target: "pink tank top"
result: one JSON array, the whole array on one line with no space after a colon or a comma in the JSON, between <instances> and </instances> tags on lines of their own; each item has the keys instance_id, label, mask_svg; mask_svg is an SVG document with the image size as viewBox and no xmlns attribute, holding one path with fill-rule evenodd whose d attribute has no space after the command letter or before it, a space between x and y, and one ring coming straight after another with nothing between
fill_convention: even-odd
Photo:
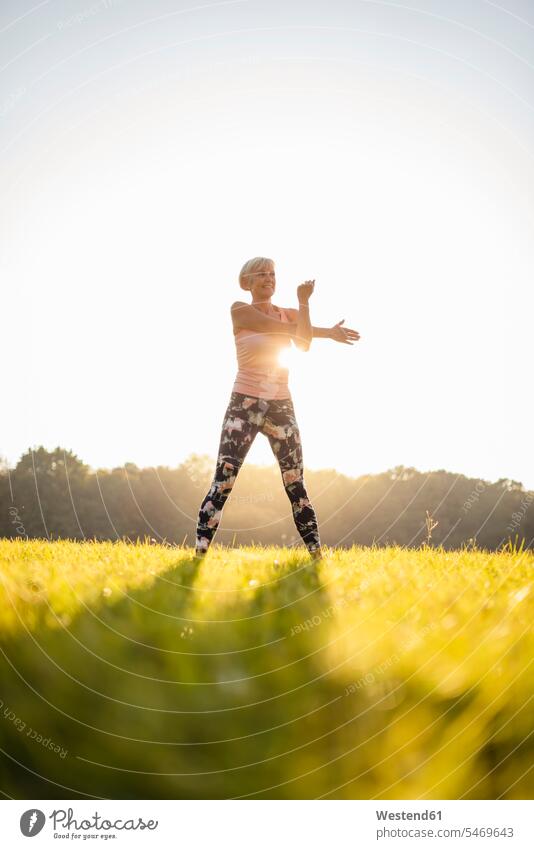
<instances>
[{"instance_id":1,"label":"pink tank top","mask_svg":"<svg viewBox=\"0 0 534 849\"><path fill-rule=\"evenodd\" d=\"M234 333L237 355L238 371L232 391L267 400L278 400L290 398L291 394L288 385L288 369L280 364L278 357L281 351L291 346L290 336L256 331L242 328ZM290 321L284 309L279 308L281 321L286 323Z\"/></svg>"}]
</instances>

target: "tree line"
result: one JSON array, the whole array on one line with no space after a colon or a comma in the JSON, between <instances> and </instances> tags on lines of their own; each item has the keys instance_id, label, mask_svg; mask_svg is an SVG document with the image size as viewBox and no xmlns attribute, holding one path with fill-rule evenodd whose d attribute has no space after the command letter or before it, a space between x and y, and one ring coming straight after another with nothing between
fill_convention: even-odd
<instances>
[{"instance_id":1,"label":"tree line","mask_svg":"<svg viewBox=\"0 0 534 849\"><path fill-rule=\"evenodd\" d=\"M192 454L176 468L165 466L140 468L133 462L111 469L92 469L71 451L58 447L51 452L42 447L26 451L13 469L4 462L0 470L0 536L5 538L144 541L147 537L154 541L193 546L199 506L211 483L216 461L211 456ZM398 466L382 473L351 478L333 469L305 470L306 486L318 517L323 545L345 547L370 544L415 547L425 544L453 549L469 545L494 551L511 541L516 547L534 547L534 492L526 490L520 482L503 478L494 483L445 471L421 472L411 467ZM215 542L225 545L300 545L278 466L267 467L244 464L226 504Z\"/></svg>"}]
</instances>

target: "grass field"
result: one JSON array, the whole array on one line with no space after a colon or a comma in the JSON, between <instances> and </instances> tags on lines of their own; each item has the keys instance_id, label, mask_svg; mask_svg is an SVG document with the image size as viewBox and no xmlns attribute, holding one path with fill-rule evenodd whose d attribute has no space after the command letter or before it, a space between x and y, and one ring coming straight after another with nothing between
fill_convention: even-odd
<instances>
[{"instance_id":1,"label":"grass field","mask_svg":"<svg viewBox=\"0 0 534 849\"><path fill-rule=\"evenodd\" d=\"M324 561L313 565L304 549L257 548L229 549L214 545L202 563L194 562L192 549L174 549L148 544L0 540L0 701L1 791L12 798L291 798L442 799L532 798L534 753L533 656L534 595L531 588L534 553L363 547L330 551Z\"/></svg>"}]
</instances>

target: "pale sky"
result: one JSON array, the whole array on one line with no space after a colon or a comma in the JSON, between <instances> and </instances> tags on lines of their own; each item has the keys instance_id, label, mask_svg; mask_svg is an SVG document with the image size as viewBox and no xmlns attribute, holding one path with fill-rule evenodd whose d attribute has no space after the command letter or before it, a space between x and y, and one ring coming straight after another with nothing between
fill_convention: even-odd
<instances>
[{"instance_id":1,"label":"pale sky","mask_svg":"<svg viewBox=\"0 0 534 849\"><path fill-rule=\"evenodd\" d=\"M353 347L318 338L307 353L293 352L290 383L308 469L333 468L350 475L381 472L400 463L424 471L442 469L491 480L506 476L534 489L532 361L533 269L534 9L531 3L441 0L277 2L184 3L123 0L16 1L0 6L2 75L0 80L3 316L1 350L5 378L0 453L12 466L30 446L67 447L94 468L124 464L177 466L192 452L216 455L222 421L237 369L229 306L243 295L236 278L244 261L259 254L275 259L277 276L275 305L296 306L296 287L307 278L317 280L310 306L314 325L330 326L342 319L362 336ZM247 462L274 463L267 440L259 434Z\"/></svg>"}]
</instances>

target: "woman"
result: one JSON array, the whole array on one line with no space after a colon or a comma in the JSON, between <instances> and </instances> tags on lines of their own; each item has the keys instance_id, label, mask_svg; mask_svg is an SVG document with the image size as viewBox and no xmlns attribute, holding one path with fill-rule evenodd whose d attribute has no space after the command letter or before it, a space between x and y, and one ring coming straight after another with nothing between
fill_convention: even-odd
<instances>
[{"instance_id":1,"label":"woman","mask_svg":"<svg viewBox=\"0 0 534 849\"><path fill-rule=\"evenodd\" d=\"M252 304L236 300L231 309L238 364L238 371L223 422L216 468L211 486L199 509L196 537L196 556L202 556L206 553L219 525L224 505L232 489L242 464L258 432L267 436L279 465L285 490L291 503L295 525L313 560L321 560L321 546L315 511L307 495L303 474L303 457L299 430L288 385L288 369L281 366L278 359L281 350L291 346L291 339L300 350L308 351L313 337L330 338L350 345L360 337L356 331L341 327L343 320L331 328L312 327L309 314L309 301L316 281L307 281L297 287L299 309L275 307L271 301L276 285L273 260L258 256L246 262L240 272L239 281L241 288L251 293Z\"/></svg>"}]
</instances>

